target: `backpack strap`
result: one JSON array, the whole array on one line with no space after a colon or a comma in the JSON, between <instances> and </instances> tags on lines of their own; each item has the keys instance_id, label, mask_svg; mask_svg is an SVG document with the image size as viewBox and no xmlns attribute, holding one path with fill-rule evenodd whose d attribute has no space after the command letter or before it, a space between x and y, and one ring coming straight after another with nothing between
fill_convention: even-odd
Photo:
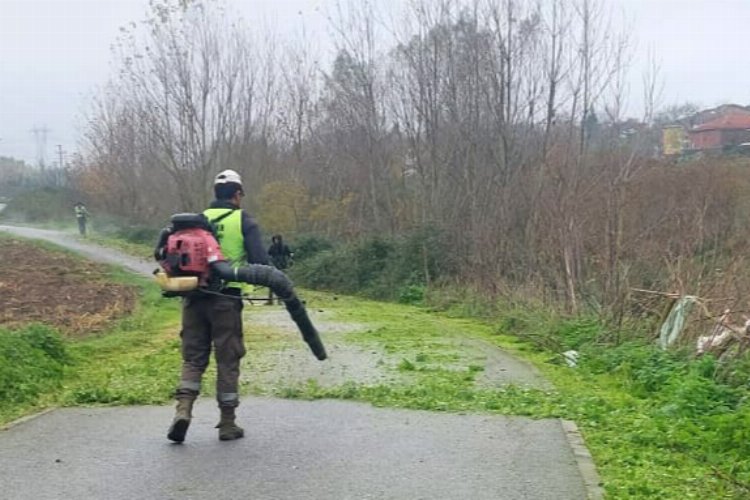
<instances>
[{"instance_id":1,"label":"backpack strap","mask_svg":"<svg viewBox=\"0 0 750 500\"><path fill-rule=\"evenodd\" d=\"M210 220L211 224L215 224L219 222L233 214L236 210L239 210L236 208L232 208L234 209L231 209L227 212L214 219Z\"/></svg>"}]
</instances>

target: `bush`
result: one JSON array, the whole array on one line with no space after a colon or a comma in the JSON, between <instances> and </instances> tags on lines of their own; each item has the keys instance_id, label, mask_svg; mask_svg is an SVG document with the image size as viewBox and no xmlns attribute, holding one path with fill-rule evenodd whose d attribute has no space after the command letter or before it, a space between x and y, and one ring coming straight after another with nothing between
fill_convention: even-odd
<instances>
[{"instance_id":1,"label":"bush","mask_svg":"<svg viewBox=\"0 0 750 500\"><path fill-rule=\"evenodd\" d=\"M556 323L552 329L551 334L560 340L562 350L579 349L583 346L596 341L602 334L604 330L604 326L598 318L591 316L583 316L574 318L562 320Z\"/></svg>"},{"instance_id":2,"label":"bush","mask_svg":"<svg viewBox=\"0 0 750 500\"><path fill-rule=\"evenodd\" d=\"M116 229L113 235L115 237L132 243L143 244L147 244L151 245L156 243L158 237L161 230L162 229L145 226L136 225L134 226L128 226Z\"/></svg>"},{"instance_id":3,"label":"bush","mask_svg":"<svg viewBox=\"0 0 750 500\"><path fill-rule=\"evenodd\" d=\"M302 285L310 288L344 292L352 292L354 288L354 283L348 281L349 274L348 271L341 261L343 252L335 250L326 250L295 264L291 271L295 280Z\"/></svg>"},{"instance_id":4,"label":"bush","mask_svg":"<svg viewBox=\"0 0 750 500\"><path fill-rule=\"evenodd\" d=\"M298 238L292 248L294 253L294 260L298 262L311 258L325 251L329 251L333 250L334 246L332 242L326 238L314 235L307 235Z\"/></svg>"},{"instance_id":5,"label":"bush","mask_svg":"<svg viewBox=\"0 0 750 500\"><path fill-rule=\"evenodd\" d=\"M18 193L15 197L11 199L6 209L2 212L2 216L9 219L34 222L67 220L74 223L73 206L76 200L75 194L69 189L53 187L39 187Z\"/></svg>"},{"instance_id":6,"label":"bush","mask_svg":"<svg viewBox=\"0 0 750 500\"><path fill-rule=\"evenodd\" d=\"M395 283L388 283L388 268L393 249L392 241L375 238L347 245L340 245L328 250L323 250L295 264L293 277L304 286L343 293L360 294L376 298L396 299Z\"/></svg>"},{"instance_id":7,"label":"bush","mask_svg":"<svg viewBox=\"0 0 750 500\"><path fill-rule=\"evenodd\" d=\"M421 302L424 298L428 283L452 272L456 267L453 261L447 257L449 253L441 233L431 229L423 229L401 237L373 237L353 242L336 245L325 239L314 237L305 237L295 247L295 264L293 275L296 281L303 286L345 293L353 293L373 298L415 303Z\"/></svg>"},{"instance_id":8,"label":"bush","mask_svg":"<svg viewBox=\"0 0 750 500\"><path fill-rule=\"evenodd\" d=\"M40 394L60 387L64 365L69 362L62 339L56 331L44 325L31 325L21 330L15 331L0 328L0 404L32 403Z\"/></svg>"},{"instance_id":9,"label":"bush","mask_svg":"<svg viewBox=\"0 0 750 500\"><path fill-rule=\"evenodd\" d=\"M365 288L371 287L379 281L384 281L389 262L395 251L394 241L378 237L374 237L363 241L355 245L353 249L351 265L360 287Z\"/></svg>"},{"instance_id":10,"label":"bush","mask_svg":"<svg viewBox=\"0 0 750 500\"><path fill-rule=\"evenodd\" d=\"M418 304L423 302L425 295L425 287L421 285L408 285L401 288L399 293L398 300L400 303L407 304Z\"/></svg>"},{"instance_id":11,"label":"bush","mask_svg":"<svg viewBox=\"0 0 750 500\"><path fill-rule=\"evenodd\" d=\"M431 280L436 280L443 277L455 275L458 269L458 258L450 246L445 233L440 229L433 227L425 227L411 232L396 240L396 253L398 258L391 263L390 271L394 273L397 281L404 282L408 281L414 284L424 284L428 274Z\"/></svg>"}]
</instances>

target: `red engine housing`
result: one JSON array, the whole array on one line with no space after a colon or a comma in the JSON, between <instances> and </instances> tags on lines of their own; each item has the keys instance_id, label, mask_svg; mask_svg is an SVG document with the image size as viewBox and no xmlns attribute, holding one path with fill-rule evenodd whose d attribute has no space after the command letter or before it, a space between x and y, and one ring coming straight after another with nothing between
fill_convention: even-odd
<instances>
[{"instance_id":1,"label":"red engine housing","mask_svg":"<svg viewBox=\"0 0 750 500\"><path fill-rule=\"evenodd\" d=\"M219 244L211 232L201 228L185 228L168 235L164 248L163 259L159 262L169 276L199 276L201 285L206 285L210 276L210 263L225 260L220 250Z\"/></svg>"}]
</instances>

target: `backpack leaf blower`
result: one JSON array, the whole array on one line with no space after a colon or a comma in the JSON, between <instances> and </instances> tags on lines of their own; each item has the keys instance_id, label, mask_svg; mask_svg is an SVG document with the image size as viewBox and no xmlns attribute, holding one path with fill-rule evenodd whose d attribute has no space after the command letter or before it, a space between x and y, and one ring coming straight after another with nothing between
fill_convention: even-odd
<instances>
[{"instance_id":1,"label":"backpack leaf blower","mask_svg":"<svg viewBox=\"0 0 750 500\"><path fill-rule=\"evenodd\" d=\"M171 216L170 226L161 231L154 254L162 269L155 270L155 278L165 296L183 296L196 293L219 294L224 282L240 282L269 287L284 303L287 310L316 358L322 361L328 357L318 332L312 323L302 302L296 295L291 282L285 274L272 266L255 264L233 267L223 256L211 224L204 214L181 213Z\"/></svg>"}]
</instances>

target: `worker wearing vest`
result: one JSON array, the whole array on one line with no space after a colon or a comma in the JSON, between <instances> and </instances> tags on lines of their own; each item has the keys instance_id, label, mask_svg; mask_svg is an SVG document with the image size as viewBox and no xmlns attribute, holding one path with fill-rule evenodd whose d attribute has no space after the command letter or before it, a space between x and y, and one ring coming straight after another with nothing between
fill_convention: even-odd
<instances>
[{"instance_id":1,"label":"worker wearing vest","mask_svg":"<svg viewBox=\"0 0 750 500\"><path fill-rule=\"evenodd\" d=\"M220 440L231 440L243 437L245 431L235 423L235 409L239 403L239 381L240 361L245 353L242 328L242 283L226 283L220 294L197 293L183 298L181 335L183 363L180 382L176 391L177 409L167 437L174 442L183 442L192 416L192 406L201 389L202 376L208 365L213 344L217 366L216 395L221 414L218 426ZM240 206L244 194L241 177L235 171L225 170L216 176L214 184L215 199L204 213L214 224L222 253L232 264L239 266L246 263L269 264L258 225Z\"/></svg>"},{"instance_id":2,"label":"worker wearing vest","mask_svg":"<svg viewBox=\"0 0 750 500\"><path fill-rule=\"evenodd\" d=\"M81 236L86 236L86 228L87 220L90 216L85 205L81 202L77 202L74 206L74 211L76 219L78 224L79 232Z\"/></svg>"}]
</instances>

